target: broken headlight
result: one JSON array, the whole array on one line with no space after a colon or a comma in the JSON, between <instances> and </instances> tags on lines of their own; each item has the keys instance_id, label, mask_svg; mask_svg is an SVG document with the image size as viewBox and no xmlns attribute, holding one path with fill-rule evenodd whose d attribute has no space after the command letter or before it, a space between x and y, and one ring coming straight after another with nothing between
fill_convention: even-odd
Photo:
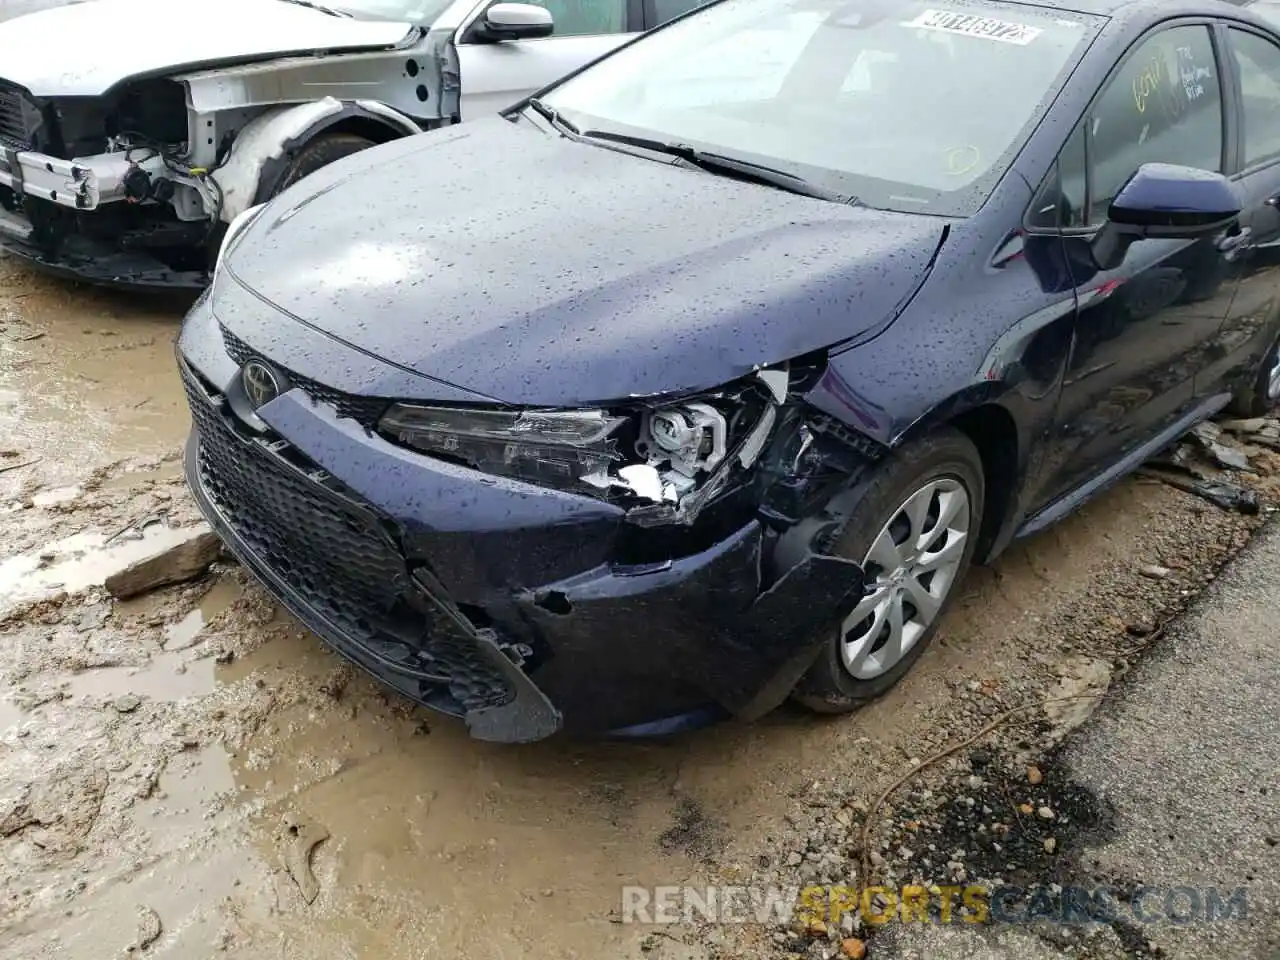
<instances>
[{"instance_id":1,"label":"broken headlight","mask_svg":"<svg viewBox=\"0 0 1280 960\"><path fill-rule=\"evenodd\" d=\"M562 488L574 488L585 475L601 471L618 456L612 435L626 420L600 411L509 411L406 405L394 405L381 420L378 428L408 446L491 473Z\"/></svg>"},{"instance_id":2,"label":"broken headlight","mask_svg":"<svg viewBox=\"0 0 1280 960\"><path fill-rule=\"evenodd\" d=\"M788 385L786 371L762 371L746 381L716 391L677 400L637 404L626 410L512 411L399 404L391 407L378 426L384 435L426 453L488 473L634 505L628 515L637 522L691 521L697 510L728 487L737 469L753 466L767 442Z\"/></svg>"}]
</instances>

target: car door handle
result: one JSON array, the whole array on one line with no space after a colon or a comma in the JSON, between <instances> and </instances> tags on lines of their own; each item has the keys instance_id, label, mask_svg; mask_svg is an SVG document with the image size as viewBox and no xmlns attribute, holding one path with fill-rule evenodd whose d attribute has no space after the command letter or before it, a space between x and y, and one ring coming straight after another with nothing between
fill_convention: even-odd
<instances>
[{"instance_id":1,"label":"car door handle","mask_svg":"<svg viewBox=\"0 0 1280 960\"><path fill-rule=\"evenodd\" d=\"M1227 234L1218 240L1216 246L1218 251L1227 255L1229 260L1253 245L1252 234L1252 229L1246 226L1233 233Z\"/></svg>"}]
</instances>

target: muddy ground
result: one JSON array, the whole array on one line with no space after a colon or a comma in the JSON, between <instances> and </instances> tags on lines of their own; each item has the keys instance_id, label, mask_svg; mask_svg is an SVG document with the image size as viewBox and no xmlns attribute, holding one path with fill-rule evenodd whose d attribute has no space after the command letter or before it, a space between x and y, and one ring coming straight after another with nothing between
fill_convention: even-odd
<instances>
[{"instance_id":1,"label":"muddy ground","mask_svg":"<svg viewBox=\"0 0 1280 960\"><path fill-rule=\"evenodd\" d=\"M0 261L0 887L0 958L182 957L627 958L673 949L672 935L617 922L621 886L787 879L788 864L830 862L837 883L857 838L849 820L909 764L968 734L1003 709L1053 689L1084 690L1125 668L1143 636L1194 593L1261 522L1156 483L1133 480L973 576L939 639L907 681L881 702L852 718L820 720L785 709L753 726L725 725L664 743L546 743L514 749L471 742L460 724L429 715L354 673L281 611L233 564L221 564L196 582L116 603L101 588L103 569L192 517L177 458L189 424L171 357L181 303L139 301L42 278ZM701 931L691 953L753 956L804 948L778 932L737 930L731 936ZM1280 459L1260 452L1258 485L1275 500Z\"/></svg>"}]
</instances>

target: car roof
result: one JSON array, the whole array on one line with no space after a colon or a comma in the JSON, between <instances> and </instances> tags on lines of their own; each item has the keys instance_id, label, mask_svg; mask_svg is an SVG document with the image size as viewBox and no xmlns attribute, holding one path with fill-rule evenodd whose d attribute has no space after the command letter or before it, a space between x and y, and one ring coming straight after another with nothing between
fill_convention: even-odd
<instances>
[{"instance_id":1,"label":"car roof","mask_svg":"<svg viewBox=\"0 0 1280 960\"><path fill-rule=\"evenodd\" d=\"M1145 7L1154 10L1167 10L1171 7L1183 7L1188 12L1202 11L1211 15L1215 6L1221 8L1225 6L1245 7L1257 4L1267 4L1272 0L1203 0L1199 3L1191 2L1170 2L1170 0L1016 0L1029 6L1063 10L1106 17L1110 17L1123 10L1133 9L1135 12Z\"/></svg>"},{"instance_id":2,"label":"car roof","mask_svg":"<svg viewBox=\"0 0 1280 960\"><path fill-rule=\"evenodd\" d=\"M1067 2L1056 2L1056 0L1016 0L1026 5L1082 13L1105 16L1109 16L1116 10L1129 4L1133 0L1067 0Z\"/></svg>"},{"instance_id":3,"label":"car roof","mask_svg":"<svg viewBox=\"0 0 1280 960\"><path fill-rule=\"evenodd\" d=\"M1280 7L1280 0L1225 0L1225 2L1242 9L1256 10L1259 8L1267 8L1273 11L1270 15L1263 15L1274 20L1275 16L1274 11Z\"/></svg>"}]
</instances>

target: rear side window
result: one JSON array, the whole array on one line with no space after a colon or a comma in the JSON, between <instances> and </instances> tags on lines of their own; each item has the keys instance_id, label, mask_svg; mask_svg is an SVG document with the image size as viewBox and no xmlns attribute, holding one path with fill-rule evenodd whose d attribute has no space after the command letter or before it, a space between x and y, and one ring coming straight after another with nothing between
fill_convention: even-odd
<instances>
[{"instance_id":1,"label":"rear side window","mask_svg":"<svg viewBox=\"0 0 1280 960\"><path fill-rule=\"evenodd\" d=\"M1236 29L1229 29L1230 48L1238 70L1243 101L1244 167L1251 167L1280 157L1280 47L1259 35Z\"/></svg>"},{"instance_id":2,"label":"rear side window","mask_svg":"<svg viewBox=\"0 0 1280 960\"><path fill-rule=\"evenodd\" d=\"M653 12L650 26L657 26L700 6L710 0L650 0Z\"/></svg>"},{"instance_id":3,"label":"rear side window","mask_svg":"<svg viewBox=\"0 0 1280 960\"><path fill-rule=\"evenodd\" d=\"M528 0L547 9L552 15L554 23L554 37L563 37L616 34L625 32L627 20L627 0Z\"/></svg>"}]
</instances>

